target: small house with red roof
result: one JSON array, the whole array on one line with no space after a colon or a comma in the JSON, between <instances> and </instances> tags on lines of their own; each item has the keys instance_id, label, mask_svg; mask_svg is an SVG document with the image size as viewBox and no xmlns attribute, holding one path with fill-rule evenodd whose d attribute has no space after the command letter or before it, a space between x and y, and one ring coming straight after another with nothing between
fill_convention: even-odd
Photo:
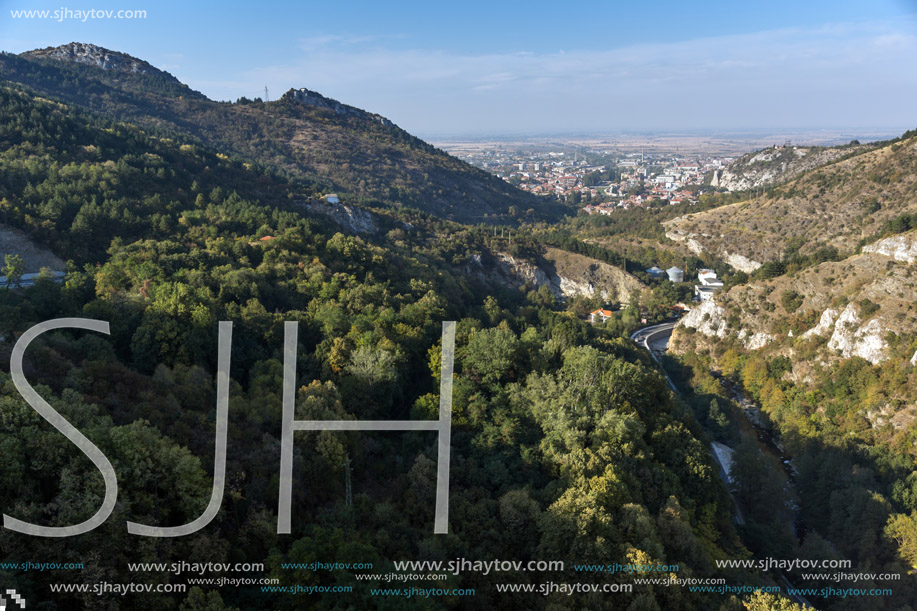
<instances>
[{"instance_id":1,"label":"small house with red roof","mask_svg":"<svg viewBox=\"0 0 917 611\"><path fill-rule=\"evenodd\" d=\"M609 318L613 317L613 313L611 310L603 309L598 309L590 313L589 317L590 323L605 322Z\"/></svg>"}]
</instances>

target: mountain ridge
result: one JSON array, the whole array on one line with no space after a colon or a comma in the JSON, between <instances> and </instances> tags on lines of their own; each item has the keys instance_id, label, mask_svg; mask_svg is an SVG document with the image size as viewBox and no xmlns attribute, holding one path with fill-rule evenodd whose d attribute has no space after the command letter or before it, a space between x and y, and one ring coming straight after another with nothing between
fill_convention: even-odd
<instances>
[{"instance_id":1,"label":"mountain ridge","mask_svg":"<svg viewBox=\"0 0 917 611\"><path fill-rule=\"evenodd\" d=\"M696 253L707 251L721 257L738 269L751 273L764 263L777 261L793 253L811 253L822 247L835 248L843 256L853 253L861 242L872 237L883 225L899 215L917 210L913 195L917 189L917 132L906 132L902 137L834 160L809 170L790 181L759 195L735 203L698 213L689 214L664 223L667 238L684 243Z\"/></svg>"},{"instance_id":2,"label":"mountain ridge","mask_svg":"<svg viewBox=\"0 0 917 611\"><path fill-rule=\"evenodd\" d=\"M89 43L72 42L58 47L50 47L23 52L20 56L25 58L48 59L92 65L102 69L122 72L148 74L154 74L171 80L177 83L181 83L176 77L167 72L157 68L145 61L125 53L111 50Z\"/></svg>"},{"instance_id":3,"label":"mountain ridge","mask_svg":"<svg viewBox=\"0 0 917 611\"><path fill-rule=\"evenodd\" d=\"M732 162L725 168L710 172L710 186L728 191L741 191L771 187L788 181L814 168L828 164L846 155L868 149L871 145L862 145L856 140L845 145L829 147L819 146L776 146L748 153Z\"/></svg>"},{"instance_id":4,"label":"mountain ridge","mask_svg":"<svg viewBox=\"0 0 917 611\"><path fill-rule=\"evenodd\" d=\"M32 90L41 95L111 118L173 133L281 170L301 180L314 196L334 190L353 202L372 199L389 206L409 206L445 219L468 223L515 223L522 219L554 219L568 212L561 204L536 198L479 169L462 162L401 129L385 117L338 102L306 88L292 89L273 103L242 98L234 103L212 101L171 76L134 57L92 45L72 44L13 55L0 54L0 78Z\"/></svg>"}]
</instances>

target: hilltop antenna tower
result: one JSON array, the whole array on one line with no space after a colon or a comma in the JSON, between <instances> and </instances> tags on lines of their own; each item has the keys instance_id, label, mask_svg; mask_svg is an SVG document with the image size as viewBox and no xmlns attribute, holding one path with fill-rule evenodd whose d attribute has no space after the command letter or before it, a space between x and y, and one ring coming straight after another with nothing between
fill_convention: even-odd
<instances>
[{"instance_id":1,"label":"hilltop antenna tower","mask_svg":"<svg viewBox=\"0 0 917 611\"><path fill-rule=\"evenodd\" d=\"M268 88L266 85L264 89L265 97L265 102L269 102L270 101L269 97L269 93Z\"/></svg>"}]
</instances>

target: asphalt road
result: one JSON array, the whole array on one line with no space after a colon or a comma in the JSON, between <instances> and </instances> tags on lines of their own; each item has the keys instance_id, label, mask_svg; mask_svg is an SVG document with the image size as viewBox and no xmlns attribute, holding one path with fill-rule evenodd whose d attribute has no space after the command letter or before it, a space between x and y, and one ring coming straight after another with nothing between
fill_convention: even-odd
<instances>
[{"instance_id":1,"label":"asphalt road","mask_svg":"<svg viewBox=\"0 0 917 611\"><path fill-rule=\"evenodd\" d=\"M631 339L648 351L655 362L659 363L659 357L666 351L668 342L672 334L675 323L663 323L640 329L631 334ZM729 495L733 500L735 512L735 520L737 524L744 526L745 522L737 501L730 490ZM719 468L720 476L725 479L725 472L715 452L708 448L709 453ZM804 597L787 593L793 601L808 607L812 606ZM666 373L661 371L669 386L677 394L681 394ZM785 586L792 587L792 585L782 573L778 573ZM727 490L730 484L726 480Z\"/></svg>"},{"instance_id":2,"label":"asphalt road","mask_svg":"<svg viewBox=\"0 0 917 611\"><path fill-rule=\"evenodd\" d=\"M671 322L651 326L640 329L631 335L631 339L648 351L655 362L659 363L659 356L665 352L674 327L677 323ZM725 476L725 470L718 457L711 447L707 447L708 451L717 466L720 476L729 489L730 483ZM738 504L730 490L730 496L733 500L735 512L735 520L737 524L744 525L745 521ZM661 370L663 376L669 386L675 394L680 395L680 393L665 371Z\"/></svg>"}]
</instances>

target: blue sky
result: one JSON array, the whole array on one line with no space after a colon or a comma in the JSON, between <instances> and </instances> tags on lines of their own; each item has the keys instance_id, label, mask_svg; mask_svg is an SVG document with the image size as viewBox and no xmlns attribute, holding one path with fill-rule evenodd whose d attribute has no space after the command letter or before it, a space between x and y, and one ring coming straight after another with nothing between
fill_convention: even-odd
<instances>
[{"instance_id":1,"label":"blue sky","mask_svg":"<svg viewBox=\"0 0 917 611\"><path fill-rule=\"evenodd\" d=\"M827 129L900 131L917 126L917 0L723 2L719 1L593 2L345 2L201 3L137 0L110 2L0 0L0 50L16 52L74 41L90 42L141 57L215 99L262 96L265 84L273 97L292 87L308 87L352 105L383 114L410 131L425 136L562 133L600 133L653 130ZM61 10L147 10L146 19L13 19L11 10Z\"/></svg>"}]
</instances>

